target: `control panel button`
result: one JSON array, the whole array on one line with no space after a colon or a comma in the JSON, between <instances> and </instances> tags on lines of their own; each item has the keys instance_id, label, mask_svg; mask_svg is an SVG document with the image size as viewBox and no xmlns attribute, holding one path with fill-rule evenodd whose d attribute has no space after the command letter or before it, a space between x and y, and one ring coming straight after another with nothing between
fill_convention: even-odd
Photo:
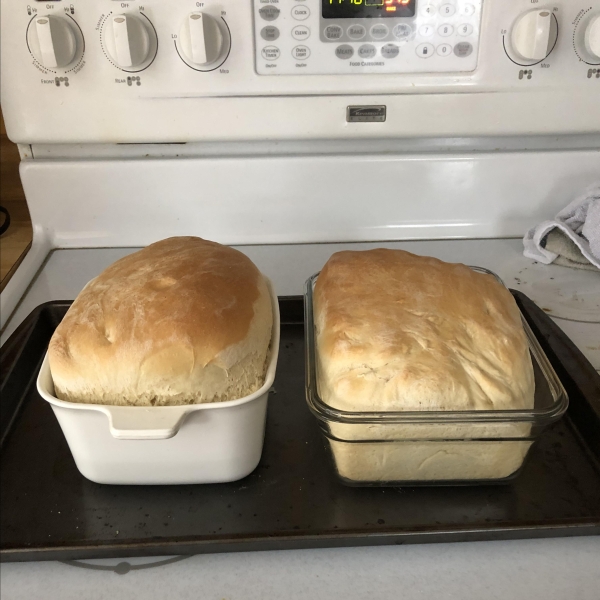
<instances>
[{"instance_id":1,"label":"control panel button","mask_svg":"<svg viewBox=\"0 0 600 600\"><path fill-rule=\"evenodd\" d=\"M383 46L381 50L382 56L387 59L392 59L398 56L400 51L398 46L392 43L388 43Z\"/></svg>"},{"instance_id":2,"label":"control panel button","mask_svg":"<svg viewBox=\"0 0 600 600\"><path fill-rule=\"evenodd\" d=\"M377 24L371 27L370 32L371 36L375 39L382 39L388 36L389 30L387 26L383 24Z\"/></svg>"},{"instance_id":3,"label":"control panel button","mask_svg":"<svg viewBox=\"0 0 600 600\"><path fill-rule=\"evenodd\" d=\"M423 58L428 58L434 54L435 49L433 45L428 43L423 43L419 45L415 49L417 56Z\"/></svg>"},{"instance_id":4,"label":"control panel button","mask_svg":"<svg viewBox=\"0 0 600 600\"><path fill-rule=\"evenodd\" d=\"M460 10L460 14L466 16L472 16L476 11L476 9L474 5L470 4L466 4L462 6Z\"/></svg>"},{"instance_id":5,"label":"control panel button","mask_svg":"<svg viewBox=\"0 0 600 600\"><path fill-rule=\"evenodd\" d=\"M458 57L466 57L471 54L473 50L473 45L468 42L458 42L454 47L454 54Z\"/></svg>"},{"instance_id":6,"label":"control panel button","mask_svg":"<svg viewBox=\"0 0 600 600\"><path fill-rule=\"evenodd\" d=\"M446 37L450 36L454 33L454 29L452 25L446 24L442 24L438 29L438 34L442 37Z\"/></svg>"},{"instance_id":7,"label":"control panel button","mask_svg":"<svg viewBox=\"0 0 600 600\"><path fill-rule=\"evenodd\" d=\"M300 41L308 39L310 36L310 29L303 25L298 25L293 28L291 33L293 38Z\"/></svg>"},{"instance_id":8,"label":"control panel button","mask_svg":"<svg viewBox=\"0 0 600 600\"><path fill-rule=\"evenodd\" d=\"M274 41L279 38L280 33L278 28L274 26L264 26L261 31L260 34L263 39L267 41Z\"/></svg>"},{"instance_id":9,"label":"control panel button","mask_svg":"<svg viewBox=\"0 0 600 600\"><path fill-rule=\"evenodd\" d=\"M347 34L350 39L359 40L363 38L366 34L366 30L364 26L356 24L351 26L347 30Z\"/></svg>"},{"instance_id":10,"label":"control panel button","mask_svg":"<svg viewBox=\"0 0 600 600\"><path fill-rule=\"evenodd\" d=\"M458 35L465 37L470 35L472 34L474 29L472 25L467 23L468 24L462 24L458 26L457 31Z\"/></svg>"},{"instance_id":11,"label":"control panel button","mask_svg":"<svg viewBox=\"0 0 600 600\"><path fill-rule=\"evenodd\" d=\"M412 34L412 30L411 26L407 24L402 23L397 25L393 28L393 35L399 40L405 40L409 38Z\"/></svg>"},{"instance_id":12,"label":"control panel button","mask_svg":"<svg viewBox=\"0 0 600 600\"><path fill-rule=\"evenodd\" d=\"M307 19L310 15L310 10L307 6L299 5L292 8L291 14L293 18L299 21L303 21Z\"/></svg>"},{"instance_id":13,"label":"control panel button","mask_svg":"<svg viewBox=\"0 0 600 600\"><path fill-rule=\"evenodd\" d=\"M358 49L358 56L362 58L373 58L377 53L376 47L370 44L362 44Z\"/></svg>"},{"instance_id":14,"label":"control panel button","mask_svg":"<svg viewBox=\"0 0 600 600\"><path fill-rule=\"evenodd\" d=\"M456 9L454 5L450 4L443 4L439 9L440 14L445 17L449 17L454 15L456 11Z\"/></svg>"},{"instance_id":15,"label":"control panel button","mask_svg":"<svg viewBox=\"0 0 600 600\"><path fill-rule=\"evenodd\" d=\"M278 18L280 14L280 10L273 6L266 6L259 9L259 14L262 19L266 21L273 21Z\"/></svg>"},{"instance_id":16,"label":"control panel button","mask_svg":"<svg viewBox=\"0 0 600 600\"><path fill-rule=\"evenodd\" d=\"M310 55L310 49L306 46L300 45L295 47L292 51L292 57L298 60L303 60L307 59Z\"/></svg>"},{"instance_id":17,"label":"control panel button","mask_svg":"<svg viewBox=\"0 0 600 600\"><path fill-rule=\"evenodd\" d=\"M264 59L269 61L273 61L278 59L280 55L280 49L274 46L268 46L263 48L261 53Z\"/></svg>"},{"instance_id":18,"label":"control panel button","mask_svg":"<svg viewBox=\"0 0 600 600\"><path fill-rule=\"evenodd\" d=\"M353 56L354 52L353 47L347 44L342 44L335 49L335 55L339 58L345 60L349 59Z\"/></svg>"},{"instance_id":19,"label":"control panel button","mask_svg":"<svg viewBox=\"0 0 600 600\"><path fill-rule=\"evenodd\" d=\"M324 35L327 39L332 40L339 40L343 34L343 30L341 26L337 25L328 25L324 31Z\"/></svg>"},{"instance_id":20,"label":"control panel button","mask_svg":"<svg viewBox=\"0 0 600 600\"><path fill-rule=\"evenodd\" d=\"M432 35L434 31L434 30L433 26L429 25L422 25L419 30L419 34L423 37L428 37Z\"/></svg>"},{"instance_id":21,"label":"control panel button","mask_svg":"<svg viewBox=\"0 0 600 600\"><path fill-rule=\"evenodd\" d=\"M431 4L424 4L426 5L422 6L421 11L420 11L423 16L430 16L434 15L436 11L436 7Z\"/></svg>"},{"instance_id":22,"label":"control panel button","mask_svg":"<svg viewBox=\"0 0 600 600\"><path fill-rule=\"evenodd\" d=\"M440 44L436 49L436 53L440 56L447 56L452 55L453 49L452 45L448 44Z\"/></svg>"}]
</instances>

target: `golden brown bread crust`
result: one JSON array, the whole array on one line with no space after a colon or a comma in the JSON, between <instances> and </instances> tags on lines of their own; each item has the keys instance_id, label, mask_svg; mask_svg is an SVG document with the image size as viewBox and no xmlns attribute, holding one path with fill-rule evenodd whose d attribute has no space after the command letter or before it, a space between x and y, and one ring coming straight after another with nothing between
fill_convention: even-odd
<instances>
[{"instance_id":1,"label":"golden brown bread crust","mask_svg":"<svg viewBox=\"0 0 600 600\"><path fill-rule=\"evenodd\" d=\"M462 264L449 264L433 258L417 256L401 250L377 249L357 252L347 251L334 254L322 270L315 285L314 300L319 389L322 399L335 408L351 411L522 409L534 407L534 377L527 341L516 304L510 293L490 275L478 273Z\"/></svg>"},{"instance_id":2,"label":"golden brown bread crust","mask_svg":"<svg viewBox=\"0 0 600 600\"><path fill-rule=\"evenodd\" d=\"M262 386L272 324L271 300L264 278L253 263L242 253L226 246L194 237L176 237L157 242L116 262L88 284L76 299L51 339L49 350L50 366L58 397L69 401L117 404L161 405L229 400L247 395Z\"/></svg>"}]
</instances>

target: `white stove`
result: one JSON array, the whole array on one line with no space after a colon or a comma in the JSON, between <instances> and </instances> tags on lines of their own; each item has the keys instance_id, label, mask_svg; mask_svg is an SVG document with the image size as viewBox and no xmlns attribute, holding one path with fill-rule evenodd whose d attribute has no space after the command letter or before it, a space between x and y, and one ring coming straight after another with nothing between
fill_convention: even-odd
<instances>
[{"instance_id":1,"label":"white stove","mask_svg":"<svg viewBox=\"0 0 600 600\"><path fill-rule=\"evenodd\" d=\"M20 145L22 179L35 230L32 248L1 295L2 343L38 303L75 297L86 282L121 255L171 235L196 235L241 247L274 282L279 295L301 294L304 280L340 248L394 247L492 269L510 286L524 292L557 321L598 371L600 367L600 274L542 265L523 257L520 238L529 227L552 216L600 176L600 3L596 0L186 0L52 0L21 2L2 0L2 107L9 137ZM369 589L410 598L438 596L481 597L491 590L516 598L596 598L599 539L584 538L401 548L367 548L199 557L145 571L133 560L120 568L127 578L56 564L3 565L3 595L12 598L51 597L128 597L143 589L146 598L164 597L167 593L209 598L322 597L364 598Z\"/></svg>"}]
</instances>

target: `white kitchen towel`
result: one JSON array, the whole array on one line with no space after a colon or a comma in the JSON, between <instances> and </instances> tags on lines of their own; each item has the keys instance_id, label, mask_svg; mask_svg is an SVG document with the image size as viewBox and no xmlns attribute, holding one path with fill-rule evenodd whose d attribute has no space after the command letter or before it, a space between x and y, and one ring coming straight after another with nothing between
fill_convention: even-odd
<instances>
[{"instance_id":1,"label":"white kitchen towel","mask_svg":"<svg viewBox=\"0 0 600 600\"><path fill-rule=\"evenodd\" d=\"M525 256L546 264L554 263L584 269L600 269L600 183L587 189L587 191L559 212L553 220L544 221L527 232L523 239Z\"/></svg>"}]
</instances>

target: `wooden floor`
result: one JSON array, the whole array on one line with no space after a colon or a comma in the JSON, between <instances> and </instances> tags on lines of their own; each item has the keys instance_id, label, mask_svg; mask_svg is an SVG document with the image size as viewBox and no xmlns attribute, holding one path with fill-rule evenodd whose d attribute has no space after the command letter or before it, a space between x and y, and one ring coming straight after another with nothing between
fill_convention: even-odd
<instances>
[{"instance_id":1,"label":"wooden floor","mask_svg":"<svg viewBox=\"0 0 600 600\"><path fill-rule=\"evenodd\" d=\"M0 205L9 211L11 219L10 227L0 238L0 290L3 289L31 245L32 237L32 228L29 213L26 202L18 171L20 159L17 146L8 140L3 119L0 112Z\"/></svg>"}]
</instances>

